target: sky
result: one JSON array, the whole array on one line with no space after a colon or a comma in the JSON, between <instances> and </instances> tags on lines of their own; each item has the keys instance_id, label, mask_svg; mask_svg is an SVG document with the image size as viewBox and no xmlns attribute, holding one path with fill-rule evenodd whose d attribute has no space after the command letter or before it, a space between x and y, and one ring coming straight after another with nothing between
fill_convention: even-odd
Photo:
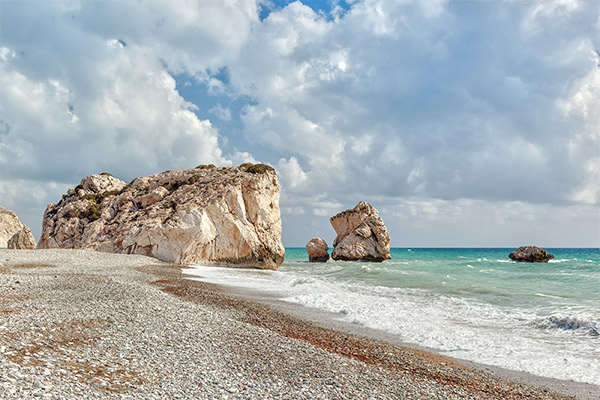
<instances>
[{"instance_id":1,"label":"sky","mask_svg":"<svg viewBox=\"0 0 600 400\"><path fill-rule=\"evenodd\" d=\"M44 209L88 174L109 172L127 182L138 176L211 163L221 166L258 162L272 165L279 173L284 246L303 246L316 235L331 244L335 235L328 218L365 200L379 210L395 247L514 247L527 244L549 247L600 247L600 8L597 0L463 1L336 0L306 1L220 0L71 1L1 0L0 5L0 205L15 211L39 239Z\"/></svg>"}]
</instances>

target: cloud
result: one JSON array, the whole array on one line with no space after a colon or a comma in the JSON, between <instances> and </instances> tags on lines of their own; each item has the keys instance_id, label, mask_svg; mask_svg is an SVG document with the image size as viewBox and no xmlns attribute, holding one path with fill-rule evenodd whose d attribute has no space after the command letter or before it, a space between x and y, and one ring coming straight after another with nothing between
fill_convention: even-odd
<instances>
[{"instance_id":1,"label":"cloud","mask_svg":"<svg viewBox=\"0 0 600 400\"><path fill-rule=\"evenodd\" d=\"M70 82L53 79L36 80L17 71L12 60L0 61L0 117L2 124L0 135L0 178L7 183L19 180L20 184L10 184L3 187L2 202L9 208L14 201L19 208L26 207L17 199L30 198L34 187L48 196L36 196L38 212L37 220L41 221L41 213L47 203L57 201L61 195L54 190L57 185L64 190L77 184L81 178L92 173L108 171L127 181L134 177L176 168L185 168L204 163L227 164L218 143L219 135L210 122L199 120L185 101L176 92L173 78L140 54L128 54L116 47L114 57L97 65L97 69L88 71L94 83L94 90L84 91ZM35 229L40 222L25 221ZM26 213L32 215L30 206Z\"/></svg>"},{"instance_id":2,"label":"cloud","mask_svg":"<svg viewBox=\"0 0 600 400\"><path fill-rule=\"evenodd\" d=\"M209 113L213 114L218 118L225 121L231 121L232 117L231 116L231 110L228 108L224 107L219 104L216 105L209 110Z\"/></svg>"},{"instance_id":3,"label":"cloud","mask_svg":"<svg viewBox=\"0 0 600 400\"><path fill-rule=\"evenodd\" d=\"M441 243L450 247L464 247L467 240L472 247L515 247L526 243L548 247L577 247L593 245L593 241L581 241L586 237L590 238L599 236L597 221L590 217L598 209L592 205L560 206L541 205L518 201L486 201L473 199L445 200L415 197L396 200L389 204L383 204L379 209L390 232L390 236L401 242L406 246L421 246L425 243Z\"/></svg>"},{"instance_id":4,"label":"cloud","mask_svg":"<svg viewBox=\"0 0 600 400\"><path fill-rule=\"evenodd\" d=\"M250 136L278 152L292 151L306 175L308 189L329 187L331 192L350 194L367 190L390 196L416 195L448 199L474 198L495 201L521 200L536 203L564 204L597 201L591 187L597 163L592 153L599 145L595 120L600 111L596 101L598 63L591 55L597 46L598 28L592 28L599 11L588 2L563 3L551 7L542 2L462 4L439 1L418 5L369 0L355 4L341 19L330 20L297 2L266 18L241 50L243 63L230 66L232 87L256 100L256 104L245 108L242 119ZM573 142L585 135L586 145L573 149ZM579 111L564 112L579 97ZM579 112L589 107L587 116Z\"/></svg>"},{"instance_id":5,"label":"cloud","mask_svg":"<svg viewBox=\"0 0 600 400\"><path fill-rule=\"evenodd\" d=\"M218 143L218 133L208 121L200 121L191 110L191 106L176 92L174 79L154 61L141 52L115 46L110 57L98 63L88 73L90 80L94 81L94 87L82 89L68 80L47 79L37 80L23 74L14 68L19 60L9 60L0 64L2 91L0 95L0 117L6 127L0 147L1 174L5 177L19 177L31 179L50 179L66 182L99 170L109 170L127 177L138 174L170 168L181 168L193 163L224 163Z\"/></svg>"},{"instance_id":6,"label":"cloud","mask_svg":"<svg viewBox=\"0 0 600 400\"><path fill-rule=\"evenodd\" d=\"M77 26L82 30L103 38L112 38L116 36L129 44L135 43L158 57L176 74L188 73L200 79L209 79L206 70L215 70L237 58L239 49L246 41L254 24L258 23L258 6L254 0L240 0L224 2L220 0L206 0L198 2L183 0L164 1L158 0L150 0L142 3L132 2L118 2L108 5L103 2L79 2L75 16Z\"/></svg>"},{"instance_id":7,"label":"cloud","mask_svg":"<svg viewBox=\"0 0 600 400\"><path fill-rule=\"evenodd\" d=\"M367 199L389 216L397 232L407 225L422 233L419 243L427 243L425 232L437 221L454 221L469 238L478 239L469 224L482 219L497 227L503 223L491 216L505 213L505 226L520 226L511 216L521 209L524 219L551 228L544 218L570 214L582 233L590 231L579 216L596 214L600 192L600 102L600 10L589 1L468 3L431 0L414 3L388 0L347 1L348 9L314 10L299 0L261 15L260 5L251 0L194 2L153 0L144 2L36 2L36 7L26 7L18 2L3 2L0 29L0 179L2 202L17 204L33 185L40 189L29 209L56 200L57 193L90 173L106 170L125 179L169 169L212 163L223 165L260 161L276 166L281 176L285 241L297 244L312 231L330 229L326 216ZM184 77L201 101L189 102L180 95L174 77ZM591 233L591 243L600 239L600 232Z\"/></svg>"},{"instance_id":8,"label":"cloud","mask_svg":"<svg viewBox=\"0 0 600 400\"><path fill-rule=\"evenodd\" d=\"M36 233L41 223L41 214L48 202L56 202L67 187L76 185L83 176L108 171L125 180L169 169L182 168L209 163L224 165L231 164L222 154L219 133L208 120L200 120L194 113L196 106L184 100L177 91L175 81L154 45L167 46L169 40L177 40L178 34L171 13L183 12L182 4L171 3L168 13L156 13L160 3L149 2L146 9L126 12L127 4L119 3L107 8L104 3L83 3L43 2L32 8L10 2L2 5L2 43L0 47L0 142L0 179L3 184L1 196L3 205L17 209ZM166 19L171 30L163 41L140 41L139 35L158 18ZM214 42L211 46L235 46L237 31L225 22L222 29L231 32L231 36L223 37L216 32L198 31L196 39L201 41L201 34L210 36ZM37 208L37 218L33 219L32 200ZM114 22L124 18L128 20L117 28ZM181 50L171 48L170 58ZM202 69L208 68L213 61L207 60ZM236 8L238 15L244 11Z\"/></svg>"},{"instance_id":9,"label":"cloud","mask_svg":"<svg viewBox=\"0 0 600 400\"><path fill-rule=\"evenodd\" d=\"M580 128L569 138L568 145L565 150L573 160L580 160L585 172L580 187L570 194L572 201L587 204L598 204L600 197L600 92L600 54L590 52L590 60L598 65L598 68L591 69L586 75L576 81L571 88L569 94L564 98L557 101L557 106L562 110L564 118L574 122Z\"/></svg>"}]
</instances>

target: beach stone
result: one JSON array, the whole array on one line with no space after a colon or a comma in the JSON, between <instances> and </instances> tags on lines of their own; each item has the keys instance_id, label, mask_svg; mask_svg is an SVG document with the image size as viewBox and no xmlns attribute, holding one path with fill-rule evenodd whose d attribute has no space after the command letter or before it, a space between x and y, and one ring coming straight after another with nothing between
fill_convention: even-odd
<instances>
[{"instance_id":1,"label":"beach stone","mask_svg":"<svg viewBox=\"0 0 600 400\"><path fill-rule=\"evenodd\" d=\"M324 240L318 237L312 239L307 243L306 247L309 257L309 262L324 262L328 261L330 257L328 251L328 246Z\"/></svg>"},{"instance_id":2,"label":"beach stone","mask_svg":"<svg viewBox=\"0 0 600 400\"><path fill-rule=\"evenodd\" d=\"M148 255L164 261L185 264L219 264L252 268L275 269L284 261L284 249L281 239L281 222L279 205L280 187L275 169L265 165L244 164L239 167L200 166L194 169L167 171L160 174L138 178L128 184L106 173L87 176L75 189L70 189L58 204L49 204L45 212L38 249L59 248L88 249L109 252Z\"/></svg>"},{"instance_id":3,"label":"beach stone","mask_svg":"<svg viewBox=\"0 0 600 400\"><path fill-rule=\"evenodd\" d=\"M21 230L24 226L19 219L16 214L12 211L0 206L0 248L8 248L8 240Z\"/></svg>"},{"instance_id":4,"label":"beach stone","mask_svg":"<svg viewBox=\"0 0 600 400\"><path fill-rule=\"evenodd\" d=\"M387 229L375 208L366 202L361 201L353 208L337 214L330 219L332 225L337 234L333 244L334 248L332 255L333 260L349 260L372 261L380 262L391 258L390 253L390 238Z\"/></svg>"},{"instance_id":5,"label":"beach stone","mask_svg":"<svg viewBox=\"0 0 600 400\"><path fill-rule=\"evenodd\" d=\"M34 237L28 226L24 226L20 231L16 233L8 240L7 245L8 249L18 249L33 250L36 246L36 242Z\"/></svg>"},{"instance_id":6,"label":"beach stone","mask_svg":"<svg viewBox=\"0 0 600 400\"><path fill-rule=\"evenodd\" d=\"M554 256L545 252L547 251L536 246L521 246L516 250L510 253L509 256L512 260L520 262L544 262L546 263L550 260L554 258Z\"/></svg>"}]
</instances>

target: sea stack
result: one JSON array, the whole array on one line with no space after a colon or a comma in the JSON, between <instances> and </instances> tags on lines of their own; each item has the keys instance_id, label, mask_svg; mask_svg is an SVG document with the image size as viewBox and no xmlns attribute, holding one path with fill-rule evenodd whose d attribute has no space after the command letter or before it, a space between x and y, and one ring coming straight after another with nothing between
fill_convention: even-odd
<instances>
[{"instance_id":1,"label":"sea stack","mask_svg":"<svg viewBox=\"0 0 600 400\"><path fill-rule=\"evenodd\" d=\"M19 219L16 214L12 211L0 206L0 248L9 248L8 243L13 236L18 233L21 232L24 227L26 227ZM35 239L33 239L34 245L35 247ZM27 230L30 232L28 227Z\"/></svg>"},{"instance_id":2,"label":"sea stack","mask_svg":"<svg viewBox=\"0 0 600 400\"><path fill-rule=\"evenodd\" d=\"M328 251L328 246L324 240L320 238L313 238L307 243L306 247L309 257L309 262L324 262L328 261L330 257Z\"/></svg>"},{"instance_id":3,"label":"sea stack","mask_svg":"<svg viewBox=\"0 0 600 400\"><path fill-rule=\"evenodd\" d=\"M537 262L546 263L550 260L554 258L554 256L545 252L547 251L536 246L522 246L508 255L513 260L519 262Z\"/></svg>"},{"instance_id":4,"label":"sea stack","mask_svg":"<svg viewBox=\"0 0 600 400\"><path fill-rule=\"evenodd\" d=\"M352 209L347 210L336 215L329 220L337 234L337 236L333 244L334 248L332 255L333 260L349 260L371 261L380 262L390 258L390 238L386 228L376 209L369 204L361 201Z\"/></svg>"},{"instance_id":5,"label":"sea stack","mask_svg":"<svg viewBox=\"0 0 600 400\"><path fill-rule=\"evenodd\" d=\"M75 189L69 189L58 204L50 204L45 211L41 237L37 248L60 248L89 249L107 252L140 254L154 257L163 261L184 264L207 264L269 269L277 269L284 259L284 249L281 239L281 224L279 204L280 190L277 174L273 168L265 165L243 164L239 167L200 166L194 169L167 171L160 174L137 178L128 184L106 173L88 176Z\"/></svg>"}]
</instances>

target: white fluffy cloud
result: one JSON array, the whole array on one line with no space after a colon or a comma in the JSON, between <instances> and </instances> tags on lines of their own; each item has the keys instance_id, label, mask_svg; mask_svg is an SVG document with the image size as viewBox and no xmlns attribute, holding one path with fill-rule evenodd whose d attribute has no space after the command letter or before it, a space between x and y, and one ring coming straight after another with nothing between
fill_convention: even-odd
<instances>
[{"instance_id":1,"label":"white fluffy cloud","mask_svg":"<svg viewBox=\"0 0 600 400\"><path fill-rule=\"evenodd\" d=\"M599 83L600 11L591 2L504 2L470 3L435 1L420 4L368 0L357 3L343 18L328 19L297 2L264 20L242 50L244 63L231 65L233 87L257 100L244 110L243 120L249 135L275 150L294 154L294 174L289 174L290 162L279 163L283 181L292 195L283 200L293 210L309 208L311 195L331 196L348 206L370 194L381 204L384 196L398 203L415 196L425 203L442 199L460 204L467 199L502 204L505 210L515 203L540 208L539 222L564 206L593 220L589 244L600 241L599 211L584 204L598 205L600 173L600 124ZM468 227L467 217L461 223Z\"/></svg>"},{"instance_id":2,"label":"white fluffy cloud","mask_svg":"<svg viewBox=\"0 0 600 400\"><path fill-rule=\"evenodd\" d=\"M351 194L375 186L382 194L402 196L418 194L441 198L475 198L560 203L577 198L576 193L589 192L591 166L580 162L584 151L599 148L597 135L585 148L566 150L575 137L590 129L598 129L591 116L579 118L562 111L577 95L585 107L600 111L593 95L599 88L593 77L599 73L593 38L598 28L581 28L581 23L592 21L599 12L585 3L548 6L543 3L449 4L445 2L430 2L417 6L385 1L367 1L356 4L341 20L329 20L297 2L264 21L242 51L244 63L232 67L232 84L254 97L258 103L244 109L244 124L256 139L280 151L287 149L294 152L312 184ZM466 18L465 13L476 13L478 18Z\"/></svg>"},{"instance_id":3,"label":"white fluffy cloud","mask_svg":"<svg viewBox=\"0 0 600 400\"><path fill-rule=\"evenodd\" d=\"M497 228L522 226L505 222L533 216L532 225L548 226L550 215L572 216L560 218L591 245L600 240L598 203L600 190L600 10L590 1L477 2L364 0L354 2L348 11L318 12L297 0L259 20L260 1L156 1L146 2L40 2L38 7L24 7L18 2L3 2L0 52L0 199L8 208L17 203L27 185L8 182L37 182L44 193L36 204L52 201L56 191L92 172L106 170L126 178L201 163L229 164L258 159L276 166L282 178L285 244L300 244L329 226L326 216L366 199L383 209L396 233L406 226L419 233L434 228L434 220L448 222L451 237L481 238L469 228L475 220L484 220ZM188 77L206 101L194 104L183 99L175 85L178 74ZM235 127L231 132L217 131L219 121ZM424 233L416 242L428 245ZM199 118L196 114L209 115L213 122ZM431 245L445 242L440 234ZM409 239L393 243L415 245Z\"/></svg>"},{"instance_id":4,"label":"white fluffy cloud","mask_svg":"<svg viewBox=\"0 0 600 400\"><path fill-rule=\"evenodd\" d=\"M18 214L34 215L33 208L37 208L37 220L47 203L60 199L60 193L87 174L108 171L124 179L174 168L182 168L204 163L226 164L218 144L218 133L208 121L200 121L190 109L194 106L185 102L175 89L175 82L171 76L140 54L132 54L130 49L113 48L114 56L87 72L94 83L93 90L84 91L67 80L48 79L37 80L18 71L15 67L17 56L4 48L3 52L11 54L0 63L0 117L2 124L0 135L0 176L7 184L0 186L0 195L5 206L13 208L26 207L21 199L31 197L32 191L46 193L48 196L35 196L36 201ZM57 194L56 185L61 189Z\"/></svg>"},{"instance_id":5,"label":"white fluffy cloud","mask_svg":"<svg viewBox=\"0 0 600 400\"><path fill-rule=\"evenodd\" d=\"M0 65L1 73L0 78L3 89L0 99L0 112L6 131L0 153L3 174L19 174L24 177L71 178L98 168L115 168L128 176L171 166L182 167L193 160L219 163L223 162L217 140L217 133L208 121L200 121L190 109L192 105L184 101L175 89L174 79L140 54L128 49L114 48L112 57L88 72L91 80L95 81L93 91L82 92L79 87L72 87L71 82L53 79L33 80L14 69L10 59Z\"/></svg>"},{"instance_id":6,"label":"white fluffy cloud","mask_svg":"<svg viewBox=\"0 0 600 400\"><path fill-rule=\"evenodd\" d=\"M236 51L247 38L252 23L258 20L255 1L222 2L218 1L189 2L180 1L118 2L36 2L36 7L28 7L17 2L3 3L0 63L2 90L0 94L0 159L2 176L68 182L79 176L103 169L128 177L170 168L178 168L201 162L227 164L219 144L219 134L208 120L200 120L194 113L196 106L184 100L177 91L173 73L188 71L199 79L209 81L208 71L219 68L235 57ZM220 117L227 118L226 109L220 109Z\"/></svg>"},{"instance_id":7,"label":"white fluffy cloud","mask_svg":"<svg viewBox=\"0 0 600 400\"><path fill-rule=\"evenodd\" d=\"M105 2L81 3L45 2L39 9L24 7L16 3L3 3L2 40L0 51L0 142L0 197L4 206L16 209L33 228L39 227L45 205L60 198L60 193L86 175L106 171L126 179L170 169L190 167L202 163L229 164L219 145L219 133L208 120L200 120L193 111L196 106L184 100L176 90L176 82L166 67L159 51L153 46L166 46L184 32L172 31L185 7L174 3L167 9L175 15L160 13L154 8L166 6L151 2L138 14L126 10L131 4L119 3L107 8ZM227 46L236 46L239 41L232 26L224 23L223 30L233 34L225 38L209 25L196 33L195 39L226 53ZM150 41L136 40L136 34L140 35L158 19L164 20L166 40ZM191 12L185 22L193 25L192 19L201 17ZM208 49L206 58L219 58L219 54ZM174 58L177 49L171 47L169 55ZM39 221L31 222L31 216L36 214ZM208 60L202 70L208 68L213 61ZM230 20L230 16L222 15L222 20ZM28 37L24 37L22 30L27 31ZM103 11L112 15L103 17Z\"/></svg>"}]
</instances>

